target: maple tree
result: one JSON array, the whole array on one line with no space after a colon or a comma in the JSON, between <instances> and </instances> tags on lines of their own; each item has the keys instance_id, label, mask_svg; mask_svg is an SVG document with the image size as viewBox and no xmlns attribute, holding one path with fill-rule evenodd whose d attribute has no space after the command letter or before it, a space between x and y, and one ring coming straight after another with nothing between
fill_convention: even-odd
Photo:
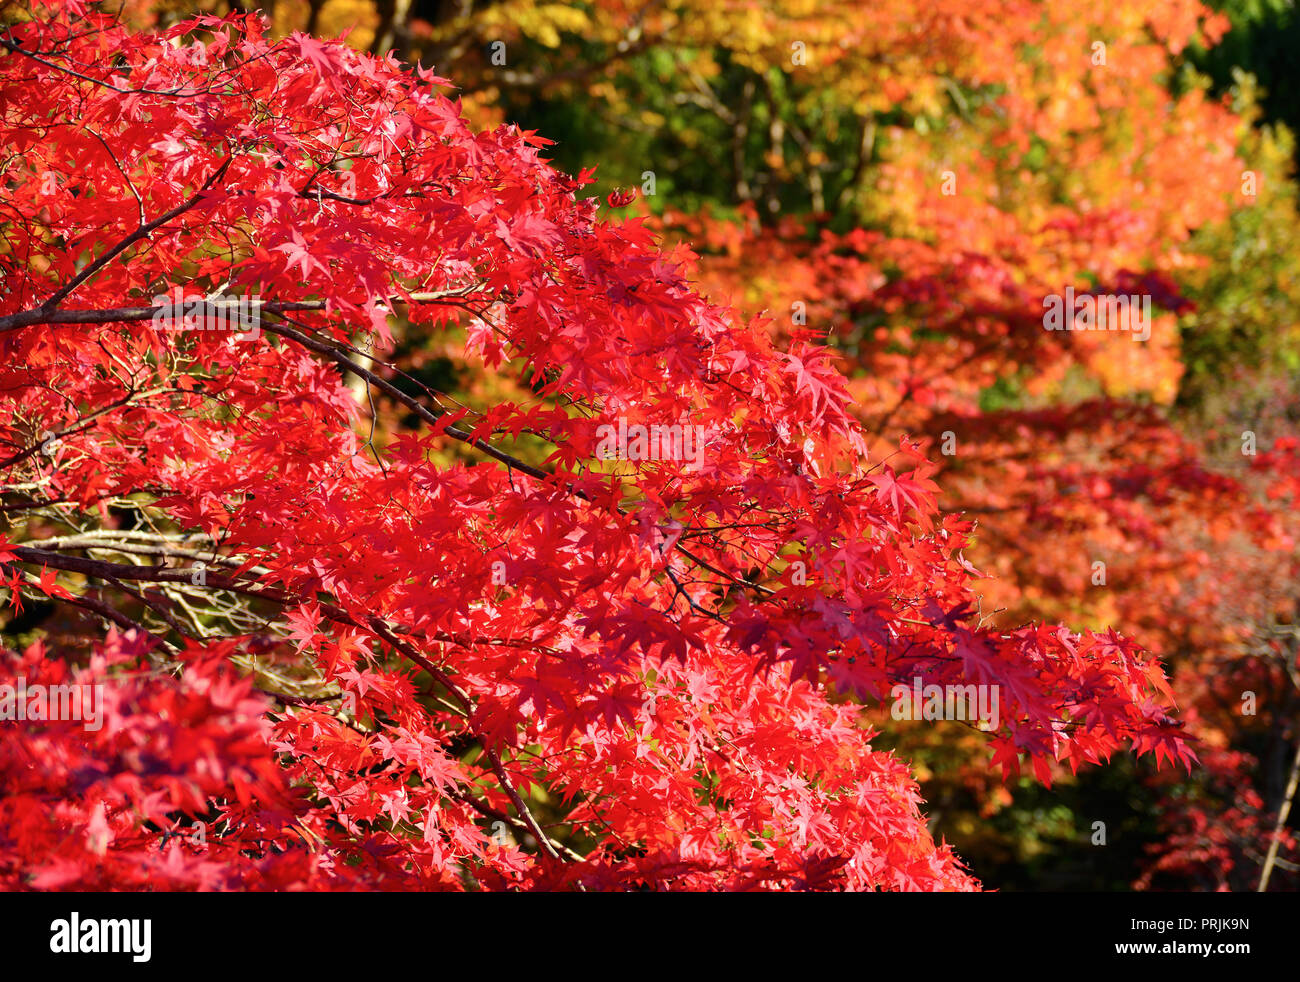
<instances>
[{"instance_id":1,"label":"maple tree","mask_svg":"<svg viewBox=\"0 0 1300 982\"><path fill-rule=\"evenodd\" d=\"M11 888L729 888L973 889L979 883L926 828L916 781L900 757L878 748L859 704L883 701L896 683L997 685L1004 696L987 755L1002 774L1095 764L1129 748L1163 763L1192 764L1159 662L1117 631L984 622L973 590L972 519L938 510L933 465L910 439L873 453L831 351L805 332L775 344L770 321L711 303L691 286L697 258L685 245L662 247L644 220L611 214L541 156L547 140L511 125L476 131L443 92L447 79L302 34L271 40L258 16L209 17L138 32L80 0L52 0L5 27L0 75L6 202L0 380L5 589L13 618L39 603L66 609L69 625L4 656L8 679L104 685L103 728L56 721L6 730L0 766L0 882ZM408 332L425 334L480 376L514 381L475 405L434 390L395 361ZM603 425L699 427L707 435L702 459L604 459L596 451ZM258 315L254 332L169 329L158 317L179 287L194 328L239 298Z\"/></svg>"}]
</instances>

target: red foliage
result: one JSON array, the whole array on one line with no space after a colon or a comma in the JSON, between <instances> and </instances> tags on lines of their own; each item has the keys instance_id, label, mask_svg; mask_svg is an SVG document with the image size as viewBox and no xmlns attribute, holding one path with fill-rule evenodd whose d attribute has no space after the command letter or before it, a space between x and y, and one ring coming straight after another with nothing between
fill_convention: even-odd
<instances>
[{"instance_id":1,"label":"red foliage","mask_svg":"<svg viewBox=\"0 0 1300 982\"><path fill-rule=\"evenodd\" d=\"M967 889L977 886L948 848L931 841L907 765L873 746L855 700L886 699L895 684L987 684L1003 693L991 758L1006 773L1099 762L1120 748L1190 765L1159 664L1118 634L1033 625L994 630L977 616L966 549L973 522L937 511L932 466L911 442L874 461L828 350L805 339L778 350L764 320L745 321L694 292L689 250L662 251L642 222L610 223L538 154L547 141L510 127L473 133L434 77L300 35L270 44L255 16L202 20L203 44L181 42L197 25L134 35L71 1L12 31L19 49L0 68L0 120L10 201L0 314L0 439L6 447L7 582L19 593L87 607L129 633L9 656L9 676L103 680L111 710L97 735L65 722L5 731L0 866L8 887L483 888ZM411 390L388 363L395 308L419 331L457 342L464 362L532 385L532 397L468 411ZM178 285L192 295L259 297L260 337L160 327L160 297ZM602 426L692 427L703 452L598 457ZM417 417L422 426L383 445L368 433L339 366ZM265 617L186 623L174 591L210 592ZM121 526L126 498L168 523L165 541ZM116 535L112 559L88 558L71 533ZM351 348L362 325L375 333L373 369ZM171 631L131 626L149 610L167 612ZM324 693L300 698L274 680L309 681ZM205 821L206 841L159 837ZM446 463L449 442L472 456Z\"/></svg>"}]
</instances>

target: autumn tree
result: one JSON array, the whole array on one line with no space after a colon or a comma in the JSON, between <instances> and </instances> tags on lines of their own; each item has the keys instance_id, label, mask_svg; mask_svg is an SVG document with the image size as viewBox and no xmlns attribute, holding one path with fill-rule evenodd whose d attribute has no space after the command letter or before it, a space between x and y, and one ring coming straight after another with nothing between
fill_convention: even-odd
<instances>
[{"instance_id":1,"label":"autumn tree","mask_svg":"<svg viewBox=\"0 0 1300 982\"><path fill-rule=\"evenodd\" d=\"M7 725L0 764L0 875L7 887L833 888L970 889L978 883L928 831L907 763L875 747L859 703L879 703L900 683L995 685L1003 694L1000 721L983 739L1002 774L1095 764L1121 749L1188 766L1195 758L1172 719L1162 667L1122 634L1034 624L992 627L977 615L969 562L972 520L937 511L932 464L910 440L873 454L828 350L803 336L777 346L768 322L707 301L690 286L696 258L685 246L662 247L641 221L614 218L540 154L547 140L513 126L474 130L444 93L448 80L300 34L275 42L258 16L207 17L152 32L128 29L93 4L55 0L11 18L0 40L5 202L0 372L4 586L9 620L8 680L103 686L102 727L55 719ZM405 330L424 332L477 374L514 379L519 396L473 406L429 388L392 359ZM654 450L621 434L674 429Z\"/></svg>"}]
</instances>

